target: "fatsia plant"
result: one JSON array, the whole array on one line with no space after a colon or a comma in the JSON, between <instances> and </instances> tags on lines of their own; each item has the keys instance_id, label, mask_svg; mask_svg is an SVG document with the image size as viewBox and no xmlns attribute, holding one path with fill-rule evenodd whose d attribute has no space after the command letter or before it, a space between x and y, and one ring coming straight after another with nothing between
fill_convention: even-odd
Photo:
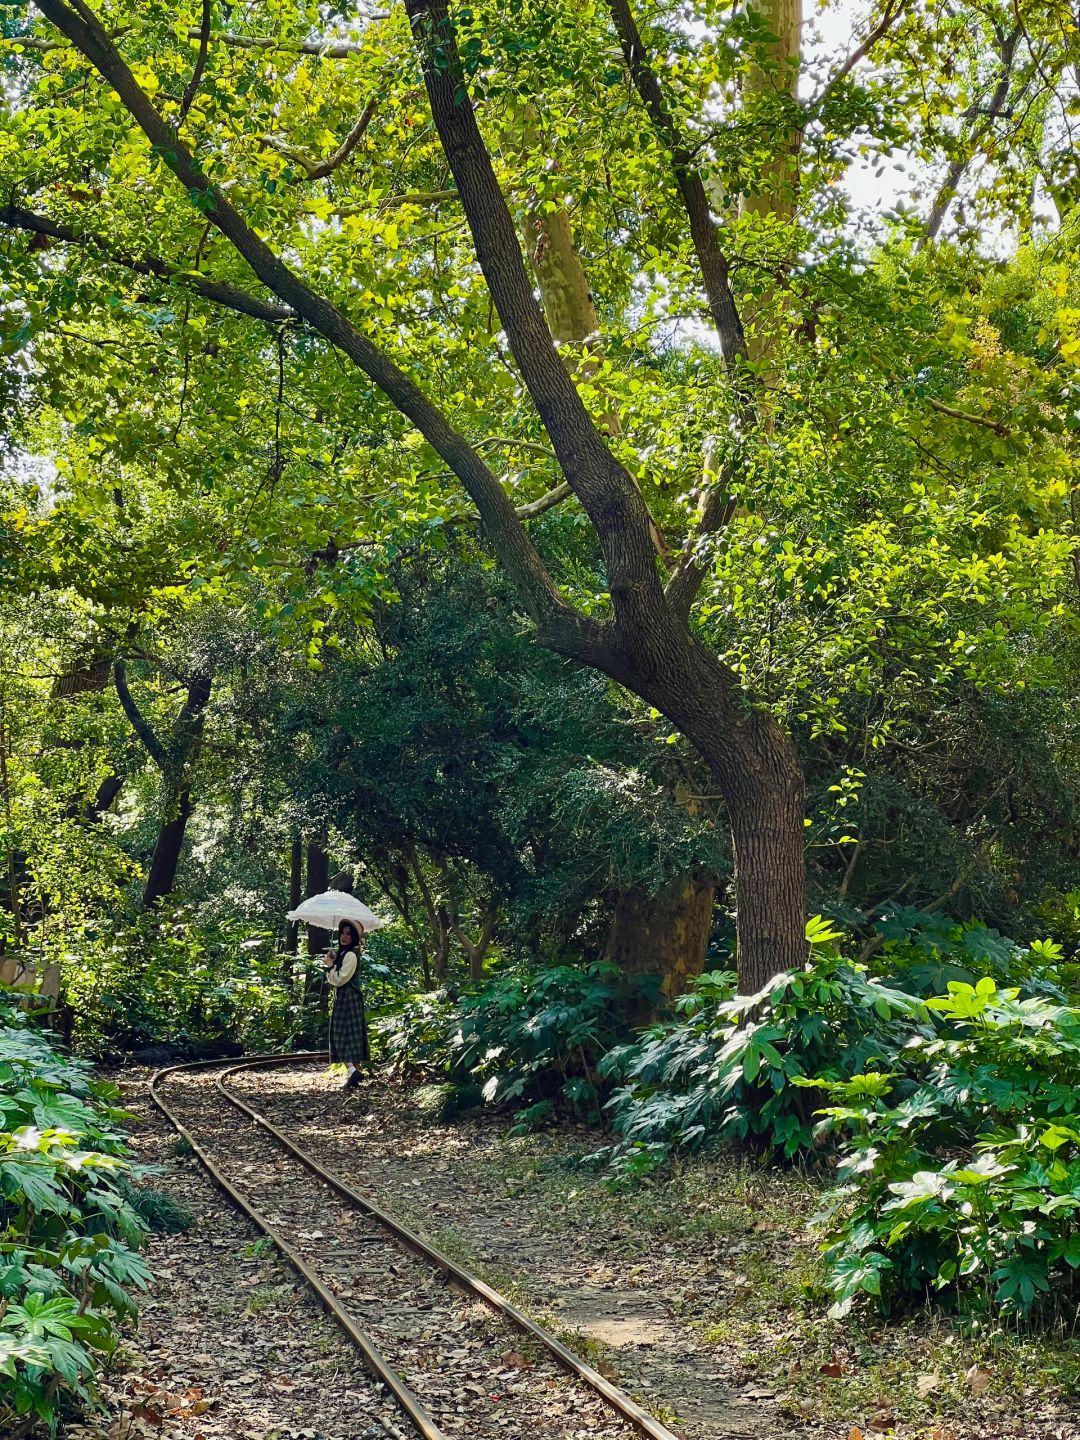
<instances>
[{"instance_id":1,"label":"fatsia plant","mask_svg":"<svg viewBox=\"0 0 1080 1440\"><path fill-rule=\"evenodd\" d=\"M1075 1007L1001 987L988 975L973 984L955 980L926 1006L939 1023L933 1033L915 1036L884 1072L869 1071L838 1083L824 1083L832 1103L821 1109L823 1127L846 1134L839 1172L840 1183L824 1213L829 1229L826 1256L837 1314L846 1313L860 1294L876 1295L885 1305L900 1304L939 1290L966 1305L1020 1316L1059 1310L1075 1297L1080 1250L1075 1217L1080 1206L1080 1131L1076 1126L1080 1015Z\"/></svg>"},{"instance_id":2,"label":"fatsia plant","mask_svg":"<svg viewBox=\"0 0 1080 1440\"><path fill-rule=\"evenodd\" d=\"M0 1372L0 1421L6 1435L24 1435L42 1421L54 1434L66 1399L91 1401L100 1358L116 1348L119 1321L135 1313L135 1295L149 1284L150 1272L137 1250L146 1231L124 1185L132 1173L111 1088L91 1082L85 1067L55 1052L41 1034L28 1028L20 1012L0 1007Z\"/></svg>"}]
</instances>

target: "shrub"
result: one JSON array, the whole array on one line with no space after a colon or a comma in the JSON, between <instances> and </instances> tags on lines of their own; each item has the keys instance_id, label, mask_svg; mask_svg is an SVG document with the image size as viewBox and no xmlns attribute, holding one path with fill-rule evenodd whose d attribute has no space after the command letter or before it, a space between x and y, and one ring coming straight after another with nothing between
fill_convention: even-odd
<instances>
[{"instance_id":1,"label":"shrub","mask_svg":"<svg viewBox=\"0 0 1080 1440\"><path fill-rule=\"evenodd\" d=\"M120 1190L146 1229L155 1234L175 1234L186 1233L194 1223L194 1217L189 1208L168 1192L150 1187L138 1187L122 1181Z\"/></svg>"},{"instance_id":2,"label":"shrub","mask_svg":"<svg viewBox=\"0 0 1080 1440\"><path fill-rule=\"evenodd\" d=\"M115 1348L117 1322L135 1311L133 1292L146 1288L151 1276L137 1250L145 1230L122 1188L131 1175L111 1088L92 1083L84 1066L55 1052L44 1035L29 1028L16 1011L0 1010L0 1247L0 1433L17 1436L38 1420L54 1431L65 1402L92 1400L97 1356Z\"/></svg>"},{"instance_id":3,"label":"shrub","mask_svg":"<svg viewBox=\"0 0 1080 1440\"><path fill-rule=\"evenodd\" d=\"M1076 1300L1080 1264L1080 1009L999 987L990 976L975 983L951 982L947 994L926 1002L937 1023L931 1033L913 1035L898 1064L887 1073L866 1073L826 1086L834 1103L822 1111L824 1128L847 1133L838 1186L822 1218L829 1227L826 1253L837 1314L844 1314L861 1292L880 1297L884 1305L941 1290L961 1304L1025 1316Z\"/></svg>"},{"instance_id":4,"label":"shrub","mask_svg":"<svg viewBox=\"0 0 1080 1440\"><path fill-rule=\"evenodd\" d=\"M924 997L942 994L952 981L970 984L988 976L1001 984L1020 986L1022 993L1064 999L1061 946L1052 940L1036 940L1025 946L974 919L962 922L945 915L895 905L888 908L875 927L881 943L879 966L890 983Z\"/></svg>"},{"instance_id":5,"label":"shrub","mask_svg":"<svg viewBox=\"0 0 1080 1440\"><path fill-rule=\"evenodd\" d=\"M271 934L253 934L242 921L198 921L185 909L156 911L113 933L84 936L77 951L63 959L69 994L77 1019L76 1038L82 1050L97 1055L128 1051L162 1041L194 1046L226 1036L254 1049L282 1046L300 1029L301 998L285 983L282 961Z\"/></svg>"},{"instance_id":6,"label":"shrub","mask_svg":"<svg viewBox=\"0 0 1080 1440\"><path fill-rule=\"evenodd\" d=\"M599 1118L603 1095L598 1063L628 1026L628 1019L643 992L639 983L627 982L619 968L602 962L582 967L563 965L537 969L517 968L496 977L482 989L455 996L445 991L413 998L381 1028L388 1053L399 1067L407 1066L438 1078L480 1085L483 1100L490 1104L516 1104L522 1124L537 1125L561 1109Z\"/></svg>"},{"instance_id":7,"label":"shrub","mask_svg":"<svg viewBox=\"0 0 1080 1440\"><path fill-rule=\"evenodd\" d=\"M734 995L734 976L720 971L702 976L693 992L678 1002L678 1018L653 1026L632 1043L612 1051L601 1064L603 1074L621 1083L609 1102L622 1143L615 1157L619 1170L640 1172L661 1161L674 1147L695 1148L709 1142L746 1140L790 1158L814 1145L813 1105L793 1082L808 1077L842 1078L891 1055L903 1045L923 1010L917 999L870 979L863 968L842 958L835 946L841 936L818 918L807 924L812 956L804 971L777 976L759 995Z\"/></svg>"}]
</instances>

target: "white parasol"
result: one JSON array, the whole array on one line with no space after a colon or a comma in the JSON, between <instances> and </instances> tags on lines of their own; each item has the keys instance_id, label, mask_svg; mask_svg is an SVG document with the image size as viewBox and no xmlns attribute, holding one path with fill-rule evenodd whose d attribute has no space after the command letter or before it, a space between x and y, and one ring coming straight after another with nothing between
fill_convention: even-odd
<instances>
[{"instance_id":1,"label":"white parasol","mask_svg":"<svg viewBox=\"0 0 1080 1440\"><path fill-rule=\"evenodd\" d=\"M301 921L311 926L327 929L335 928L344 920L353 921L366 933L381 928L389 923L375 915L365 904L351 894L337 890L329 890L305 900L299 907L286 913L289 921Z\"/></svg>"}]
</instances>

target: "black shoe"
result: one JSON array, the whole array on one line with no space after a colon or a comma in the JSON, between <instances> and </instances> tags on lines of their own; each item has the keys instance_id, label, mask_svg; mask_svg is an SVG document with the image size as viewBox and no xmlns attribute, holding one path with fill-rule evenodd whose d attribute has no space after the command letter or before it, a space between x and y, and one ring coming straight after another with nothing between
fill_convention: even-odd
<instances>
[{"instance_id":1,"label":"black shoe","mask_svg":"<svg viewBox=\"0 0 1080 1440\"><path fill-rule=\"evenodd\" d=\"M343 1088L348 1089L358 1088L362 1081L361 1073L357 1070L353 1070L349 1075Z\"/></svg>"}]
</instances>

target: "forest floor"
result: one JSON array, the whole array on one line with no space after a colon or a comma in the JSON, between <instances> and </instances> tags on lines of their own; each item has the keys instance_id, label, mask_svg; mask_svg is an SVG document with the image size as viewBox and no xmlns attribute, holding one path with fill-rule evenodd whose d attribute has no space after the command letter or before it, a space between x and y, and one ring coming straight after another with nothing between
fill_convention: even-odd
<instances>
[{"instance_id":1,"label":"forest floor","mask_svg":"<svg viewBox=\"0 0 1080 1440\"><path fill-rule=\"evenodd\" d=\"M809 1440L853 1440L890 1435L902 1440L994 1440L1011 1436L1080 1440L1080 1411L1070 1401L1080 1375L1080 1349L1072 1336L1038 1337L1010 1331L966 1335L946 1320L923 1312L902 1323L828 1322L817 1257L805 1223L818 1207L820 1186L800 1175L765 1171L727 1157L687 1166L630 1190L612 1192L602 1170L581 1167L580 1158L598 1148L597 1133L583 1128L515 1137L506 1119L477 1111L445 1124L426 1117L413 1091L374 1081L359 1092L338 1093L340 1079L323 1070L301 1068L236 1076L230 1084L330 1169L347 1177L548 1326L689 1440L775 1440L801 1433Z\"/></svg>"},{"instance_id":2,"label":"forest floor","mask_svg":"<svg viewBox=\"0 0 1080 1440\"><path fill-rule=\"evenodd\" d=\"M63 1427L62 1440L317 1440L360 1440L364 1435L412 1440L391 1397L365 1373L350 1342L259 1231L220 1194L147 1098L148 1073L135 1077L129 1071L123 1078L124 1102L133 1114L128 1124L139 1163L161 1167L151 1184L171 1195L188 1213L192 1223L185 1233L150 1236L148 1258L155 1275L153 1290L141 1303L137 1330L115 1356L101 1386L107 1414Z\"/></svg>"},{"instance_id":3,"label":"forest floor","mask_svg":"<svg viewBox=\"0 0 1080 1440\"><path fill-rule=\"evenodd\" d=\"M692 1165L629 1190L612 1192L602 1172L577 1163L597 1146L597 1133L583 1128L516 1137L505 1119L480 1111L446 1124L429 1118L411 1090L375 1081L346 1095L322 1068L300 1068L237 1076L229 1083L309 1151L522 1306L689 1440L887 1440L1080 1439L1080 1413L1068 1403L1080 1369L1076 1342L1007 1332L964 1336L943 1318L920 1314L901 1324L827 1322L816 1255L804 1227L820 1196L816 1184L799 1175L766 1172L727 1158ZM347 1440L408 1433L408 1427L362 1369L335 1325L210 1183L147 1101L144 1075L124 1081L139 1160L163 1167L153 1184L174 1194L195 1217L187 1234L152 1237L150 1259L158 1278L134 1336L105 1381L109 1419L65 1428L62 1440Z\"/></svg>"}]
</instances>

